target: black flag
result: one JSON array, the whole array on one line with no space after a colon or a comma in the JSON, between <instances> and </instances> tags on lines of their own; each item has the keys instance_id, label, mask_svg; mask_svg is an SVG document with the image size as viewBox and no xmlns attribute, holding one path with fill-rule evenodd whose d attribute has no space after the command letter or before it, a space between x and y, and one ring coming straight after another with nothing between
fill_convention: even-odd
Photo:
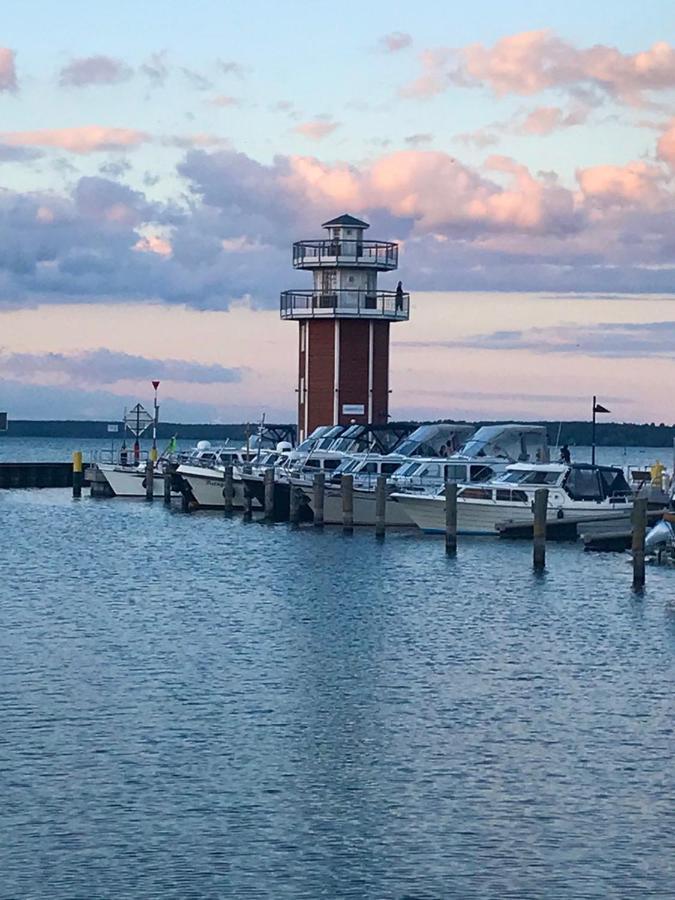
<instances>
[{"instance_id":1,"label":"black flag","mask_svg":"<svg viewBox=\"0 0 675 900\"><path fill-rule=\"evenodd\" d=\"M594 413L610 413L611 411L605 407L600 404L596 402L594 406Z\"/></svg>"}]
</instances>

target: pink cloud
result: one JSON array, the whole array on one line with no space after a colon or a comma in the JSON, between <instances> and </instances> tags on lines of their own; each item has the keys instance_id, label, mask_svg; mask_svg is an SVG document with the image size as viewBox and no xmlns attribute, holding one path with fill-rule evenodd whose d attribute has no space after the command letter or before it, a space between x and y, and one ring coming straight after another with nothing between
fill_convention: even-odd
<instances>
[{"instance_id":1,"label":"pink cloud","mask_svg":"<svg viewBox=\"0 0 675 900\"><path fill-rule=\"evenodd\" d=\"M240 106L240 101L235 97L221 94L214 97L208 102L212 105L221 108L232 107Z\"/></svg>"},{"instance_id":2,"label":"pink cloud","mask_svg":"<svg viewBox=\"0 0 675 900\"><path fill-rule=\"evenodd\" d=\"M313 140L321 140L334 132L339 127L339 123L323 118L316 118L316 119L299 124L293 129L296 133Z\"/></svg>"},{"instance_id":3,"label":"pink cloud","mask_svg":"<svg viewBox=\"0 0 675 900\"><path fill-rule=\"evenodd\" d=\"M388 53L395 53L412 46L412 39L411 35L405 32L395 31L383 36L380 40L380 45L381 49Z\"/></svg>"},{"instance_id":4,"label":"pink cloud","mask_svg":"<svg viewBox=\"0 0 675 900\"><path fill-rule=\"evenodd\" d=\"M121 60L102 55L74 59L60 71L59 81L62 86L71 87L82 87L92 85L113 84L129 79L132 74L132 69Z\"/></svg>"},{"instance_id":5,"label":"pink cloud","mask_svg":"<svg viewBox=\"0 0 675 900\"><path fill-rule=\"evenodd\" d=\"M584 198L594 204L605 206L634 206L653 209L672 205L672 198L664 189L664 171L657 166L637 161L624 166L602 165L577 171L577 179Z\"/></svg>"},{"instance_id":6,"label":"pink cloud","mask_svg":"<svg viewBox=\"0 0 675 900\"><path fill-rule=\"evenodd\" d=\"M517 126L516 131L522 134L547 135L557 130L581 124L587 120L589 110L580 106L568 112L558 107L538 107L527 114L522 122Z\"/></svg>"},{"instance_id":7,"label":"pink cloud","mask_svg":"<svg viewBox=\"0 0 675 900\"><path fill-rule=\"evenodd\" d=\"M600 92L622 102L636 106L646 104L645 92L665 90L675 87L675 48L665 42L657 42L649 49L633 54L623 53L614 47L599 44L582 50L547 30L533 30L504 37L490 47L476 43L454 51L443 47L426 51L421 56L422 74L401 92L408 96L431 96L442 91L452 84L463 86L486 86L499 96L508 94L533 95L551 88L560 88L572 91L580 89Z\"/></svg>"},{"instance_id":8,"label":"pink cloud","mask_svg":"<svg viewBox=\"0 0 675 900\"><path fill-rule=\"evenodd\" d=\"M48 147L57 148L79 154L85 154L104 151L120 151L133 149L152 139L147 133L132 129L91 125L78 127L57 129L42 129L31 131L0 133L0 139L9 145Z\"/></svg>"},{"instance_id":9,"label":"pink cloud","mask_svg":"<svg viewBox=\"0 0 675 900\"><path fill-rule=\"evenodd\" d=\"M14 92L18 89L18 85L15 66L15 52L8 48L0 47L0 91Z\"/></svg>"},{"instance_id":10,"label":"pink cloud","mask_svg":"<svg viewBox=\"0 0 675 900\"><path fill-rule=\"evenodd\" d=\"M657 149L658 157L675 169L675 118L672 118L658 140Z\"/></svg>"}]
</instances>

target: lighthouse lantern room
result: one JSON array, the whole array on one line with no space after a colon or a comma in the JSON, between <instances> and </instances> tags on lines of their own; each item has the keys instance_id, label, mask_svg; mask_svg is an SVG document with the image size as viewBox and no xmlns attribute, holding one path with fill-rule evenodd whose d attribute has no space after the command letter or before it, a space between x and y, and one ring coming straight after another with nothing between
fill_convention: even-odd
<instances>
[{"instance_id":1,"label":"lighthouse lantern room","mask_svg":"<svg viewBox=\"0 0 675 900\"><path fill-rule=\"evenodd\" d=\"M328 235L322 239L295 242L293 246L293 267L313 272L313 289L282 291L280 302L281 318L299 321L298 430L301 440L319 425L360 423L380 424L388 421L389 373L389 323L409 319L409 294L403 291L400 283L395 291L377 290L377 272L394 271L398 264L398 246L394 243L363 239L368 223L347 214L323 223Z\"/></svg>"}]
</instances>

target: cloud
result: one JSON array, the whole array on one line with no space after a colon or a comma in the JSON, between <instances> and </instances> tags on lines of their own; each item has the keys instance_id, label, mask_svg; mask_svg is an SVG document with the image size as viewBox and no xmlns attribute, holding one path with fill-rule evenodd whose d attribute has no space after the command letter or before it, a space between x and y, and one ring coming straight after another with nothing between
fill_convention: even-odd
<instances>
[{"instance_id":1,"label":"cloud","mask_svg":"<svg viewBox=\"0 0 675 900\"><path fill-rule=\"evenodd\" d=\"M456 135L456 139L462 143L480 149L497 144L500 140L499 136L495 134L487 129L478 129L474 131L462 133Z\"/></svg>"},{"instance_id":2,"label":"cloud","mask_svg":"<svg viewBox=\"0 0 675 900\"><path fill-rule=\"evenodd\" d=\"M16 146L0 143L0 163L15 162L25 162L34 160L43 156L41 151L26 147Z\"/></svg>"},{"instance_id":3,"label":"cloud","mask_svg":"<svg viewBox=\"0 0 675 900\"><path fill-rule=\"evenodd\" d=\"M582 91L603 95L617 101L634 106L646 105L651 92L669 90L675 87L675 48L661 40L650 48L634 54L623 53L614 47L600 44L581 49L547 30L534 30L503 37L491 47L476 43L456 50L442 47L424 51L420 56L423 74L401 90L405 97L429 97L439 93L453 85L463 87L486 87L498 96L513 94L524 96L534 95L553 88L574 92Z\"/></svg>"},{"instance_id":4,"label":"cloud","mask_svg":"<svg viewBox=\"0 0 675 900\"><path fill-rule=\"evenodd\" d=\"M99 167L99 172L105 176L114 179L118 179L128 173L132 168L131 162L124 158L120 158L118 159L110 160L100 166Z\"/></svg>"},{"instance_id":5,"label":"cloud","mask_svg":"<svg viewBox=\"0 0 675 900\"><path fill-rule=\"evenodd\" d=\"M217 66L222 73L226 75L234 75L239 78L243 78L246 71L245 67L233 60L225 60L219 59L217 62Z\"/></svg>"},{"instance_id":6,"label":"cloud","mask_svg":"<svg viewBox=\"0 0 675 900\"><path fill-rule=\"evenodd\" d=\"M610 206L637 206L641 208L666 208L672 203L672 196L664 190L665 175L661 168L639 161L622 166L604 165L578 170L577 177L581 191L593 205Z\"/></svg>"},{"instance_id":7,"label":"cloud","mask_svg":"<svg viewBox=\"0 0 675 900\"><path fill-rule=\"evenodd\" d=\"M43 129L19 132L7 132L0 135L0 140L12 146L32 146L56 148L79 154L106 151L120 151L133 149L152 139L149 134L133 129L92 125L78 127L55 129Z\"/></svg>"},{"instance_id":8,"label":"cloud","mask_svg":"<svg viewBox=\"0 0 675 900\"><path fill-rule=\"evenodd\" d=\"M8 48L0 47L0 91L15 92L18 90L18 84L15 65L15 52Z\"/></svg>"},{"instance_id":9,"label":"cloud","mask_svg":"<svg viewBox=\"0 0 675 900\"><path fill-rule=\"evenodd\" d=\"M457 341L404 342L398 346L452 349L464 348L497 351L531 351L537 353L553 353L614 359L657 358L672 359L672 349L675 338L675 320L645 323L602 323L591 325L567 325L533 328L525 330L502 330Z\"/></svg>"},{"instance_id":10,"label":"cloud","mask_svg":"<svg viewBox=\"0 0 675 900\"><path fill-rule=\"evenodd\" d=\"M417 133L406 136L404 139L405 143L412 147L416 147L433 141L433 134L429 133Z\"/></svg>"},{"instance_id":11,"label":"cloud","mask_svg":"<svg viewBox=\"0 0 675 900\"><path fill-rule=\"evenodd\" d=\"M398 31L394 31L382 37L379 42L379 46L384 52L391 53L395 53L412 46L412 39L411 35L405 32Z\"/></svg>"},{"instance_id":12,"label":"cloud","mask_svg":"<svg viewBox=\"0 0 675 900\"><path fill-rule=\"evenodd\" d=\"M216 364L211 365L181 359L156 359L109 350L104 348L73 354L51 353L40 354L24 353L12 353L0 347L0 371L4 376L16 379L40 380L47 377L68 385L96 384L109 386L123 381L159 379L163 381L199 384L215 384L236 383L241 381L243 369L229 368Z\"/></svg>"},{"instance_id":13,"label":"cloud","mask_svg":"<svg viewBox=\"0 0 675 900\"><path fill-rule=\"evenodd\" d=\"M115 84L129 79L133 75L133 70L121 60L102 55L93 56L74 59L60 70L59 83L65 87L81 87L95 85Z\"/></svg>"},{"instance_id":14,"label":"cloud","mask_svg":"<svg viewBox=\"0 0 675 900\"><path fill-rule=\"evenodd\" d=\"M125 391L87 390L81 384L76 387L55 386L28 383L6 378L3 382L3 408L6 406L13 418L42 419L48 420L57 417L72 420L94 420L107 419L112 423L120 421L124 407L128 409L138 403L138 396ZM178 400L167 391L162 391L162 411L167 421L196 422L222 421L222 407L211 404Z\"/></svg>"},{"instance_id":15,"label":"cloud","mask_svg":"<svg viewBox=\"0 0 675 900\"><path fill-rule=\"evenodd\" d=\"M209 90L213 88L213 82L208 78L202 74L196 71L186 67L181 67L181 71L187 82L194 88L199 91Z\"/></svg>"},{"instance_id":16,"label":"cloud","mask_svg":"<svg viewBox=\"0 0 675 900\"><path fill-rule=\"evenodd\" d=\"M657 147L657 154L659 158L665 162L675 171L675 117L668 122L658 140Z\"/></svg>"},{"instance_id":17,"label":"cloud","mask_svg":"<svg viewBox=\"0 0 675 900\"><path fill-rule=\"evenodd\" d=\"M167 63L167 51L162 51L151 54L145 62L141 65L140 70L149 80L152 85L156 87L164 85L169 73L169 69Z\"/></svg>"},{"instance_id":18,"label":"cloud","mask_svg":"<svg viewBox=\"0 0 675 900\"><path fill-rule=\"evenodd\" d=\"M241 105L241 101L232 96L221 94L212 98L209 102L211 105L222 108L231 107L236 107Z\"/></svg>"},{"instance_id":19,"label":"cloud","mask_svg":"<svg viewBox=\"0 0 675 900\"><path fill-rule=\"evenodd\" d=\"M267 308L277 305L278 290L291 286L290 245L295 238L321 234L319 223L346 210L370 220L373 238L397 240L401 245L401 278L414 290L463 290L649 292L672 292L675 269L675 186L665 165L638 161L622 166L598 166L577 170L575 183L565 187L553 172L533 172L507 156L493 155L479 168L441 151L414 149L385 153L359 166L340 162L326 163L312 155L277 156L265 164L228 147L194 146L222 138L193 135L176 170L184 189L178 203L153 201L143 192L105 178L81 178L61 193L0 191L0 304L155 300L223 310L236 300Z\"/></svg>"},{"instance_id":20,"label":"cloud","mask_svg":"<svg viewBox=\"0 0 675 900\"><path fill-rule=\"evenodd\" d=\"M518 133L529 135L547 135L557 130L583 124L588 118L589 110L579 106L567 112L558 107L538 107L528 113L520 124L513 129Z\"/></svg>"},{"instance_id":21,"label":"cloud","mask_svg":"<svg viewBox=\"0 0 675 900\"><path fill-rule=\"evenodd\" d=\"M321 140L334 132L339 127L340 123L334 122L327 118L318 117L313 120L298 124L293 130L297 133L312 140Z\"/></svg>"}]
</instances>

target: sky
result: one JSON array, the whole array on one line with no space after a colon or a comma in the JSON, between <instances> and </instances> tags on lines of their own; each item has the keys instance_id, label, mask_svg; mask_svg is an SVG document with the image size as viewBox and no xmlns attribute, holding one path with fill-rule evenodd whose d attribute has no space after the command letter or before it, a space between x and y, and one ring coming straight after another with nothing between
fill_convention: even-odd
<instances>
[{"instance_id":1,"label":"sky","mask_svg":"<svg viewBox=\"0 0 675 900\"><path fill-rule=\"evenodd\" d=\"M401 278L411 294L411 322L392 326L391 413L396 418L586 418L592 393L602 396L617 420L672 422L675 331L675 6L658 0L634 3L446 2L228 2L63 4L27 0L4 9L0 30L0 407L16 418L118 418L124 405L151 399L150 379L161 378L162 417L192 422L295 418L296 325L278 319L279 291L310 286L308 276L291 268L291 242L321 235L320 222L347 211L372 223L368 237L400 242L400 271L380 278L385 289Z\"/></svg>"}]
</instances>

